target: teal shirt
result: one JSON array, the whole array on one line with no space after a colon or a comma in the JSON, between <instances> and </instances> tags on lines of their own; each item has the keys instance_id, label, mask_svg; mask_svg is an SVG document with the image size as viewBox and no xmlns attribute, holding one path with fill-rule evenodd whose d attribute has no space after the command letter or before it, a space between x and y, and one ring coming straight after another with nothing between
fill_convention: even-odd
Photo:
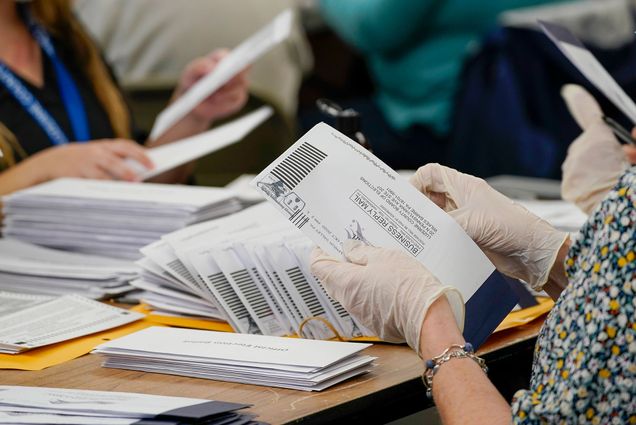
<instances>
[{"instance_id":1,"label":"teal shirt","mask_svg":"<svg viewBox=\"0 0 636 425\"><path fill-rule=\"evenodd\" d=\"M403 130L415 124L426 124L442 135L448 133L453 100L464 61L468 53L475 48L486 32L496 27L496 19L502 11L556 1L546 0L325 0L320 0L321 10L326 21L341 37L365 55L370 71L377 87L376 100L388 121L394 129Z\"/></svg>"}]
</instances>

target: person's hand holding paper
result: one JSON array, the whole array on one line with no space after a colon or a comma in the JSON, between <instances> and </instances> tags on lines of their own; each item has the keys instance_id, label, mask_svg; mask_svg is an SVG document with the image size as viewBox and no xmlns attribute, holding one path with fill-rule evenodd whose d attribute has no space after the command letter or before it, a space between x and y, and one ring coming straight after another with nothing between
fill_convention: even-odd
<instances>
[{"instance_id":1,"label":"person's hand holding paper","mask_svg":"<svg viewBox=\"0 0 636 425\"><path fill-rule=\"evenodd\" d=\"M618 181L619 177L629 165L629 162L636 163L636 147L628 145L620 145L612 131L603 121L603 113L595 99L582 87L575 85L566 85L561 92L571 114L583 131L579 137L569 146L566 159L562 166L563 175L561 189L563 198L575 204L582 210L589 215Z\"/></svg>"},{"instance_id":2,"label":"person's hand holding paper","mask_svg":"<svg viewBox=\"0 0 636 425\"><path fill-rule=\"evenodd\" d=\"M185 117L201 117L205 120L220 118L234 112L245 103L247 84L245 77L245 70L262 55L289 36L294 13L289 9L281 13L268 24L230 51L215 53L206 58L202 58L193 62L184 73L177 89L172 103L158 115L149 138L154 141L164 138L167 132L174 132L176 127L181 124Z\"/></svg>"},{"instance_id":3,"label":"person's hand holding paper","mask_svg":"<svg viewBox=\"0 0 636 425\"><path fill-rule=\"evenodd\" d=\"M558 254L567 237L565 233L556 230L546 222L493 189L483 180L437 164L427 164L419 169L410 180L413 185L451 215L480 247L501 273L526 281L535 289L540 290L547 281Z\"/></svg>"},{"instance_id":4,"label":"person's hand holding paper","mask_svg":"<svg viewBox=\"0 0 636 425\"><path fill-rule=\"evenodd\" d=\"M448 300L459 328L463 330L464 320L464 302L459 291L451 286L444 285L419 262L414 258L401 251L368 246L358 241L347 240L342 247L348 263L329 256L317 247L312 254L312 271L321 281L332 297L342 303L345 308L384 341L391 342L407 342L419 355L420 347L420 333L423 322L429 308L437 299L444 295Z\"/></svg>"},{"instance_id":5,"label":"person's hand holding paper","mask_svg":"<svg viewBox=\"0 0 636 425\"><path fill-rule=\"evenodd\" d=\"M398 266L379 260L379 256L369 256L369 252L386 252L363 248L355 251L374 258L373 263L352 271L352 286L365 299L379 299L379 292L398 293L399 301L421 305L421 310L398 312L399 307L388 307L382 319L394 324L407 323L399 317L419 318L442 285L457 288L465 303L464 337L477 348L487 338L519 300L504 278L477 245L456 221L395 172L354 141L322 122L314 127L251 182L294 226L302 231L327 254L342 261L350 260L360 265L361 257L342 250L347 239L359 240L368 245L401 251L409 260L399 255ZM415 327L410 323L397 330L406 333L407 340L416 348L417 336L408 336ZM362 294L366 278L371 282L369 293ZM392 273L405 273L407 280L391 277ZM356 311L362 306L353 301L348 307ZM377 328L390 338L398 334ZM352 294L341 294L345 302L352 299ZM428 280L428 271L437 281ZM417 292L417 300L407 299ZM362 310L366 318L370 318L366 308ZM422 267L411 266L413 262L421 263ZM427 288L419 287L425 280ZM395 284L407 282L404 287Z\"/></svg>"},{"instance_id":6,"label":"person's hand holding paper","mask_svg":"<svg viewBox=\"0 0 636 425\"><path fill-rule=\"evenodd\" d=\"M245 68L220 87L197 105L188 115L209 125L212 121L221 119L241 109L246 103L248 96L248 82L247 78L248 68ZM196 59L189 64L181 75L180 80L174 94L173 99L178 98L186 92L198 81L215 70L229 53L228 49L220 49L212 52L207 56Z\"/></svg>"}]
</instances>

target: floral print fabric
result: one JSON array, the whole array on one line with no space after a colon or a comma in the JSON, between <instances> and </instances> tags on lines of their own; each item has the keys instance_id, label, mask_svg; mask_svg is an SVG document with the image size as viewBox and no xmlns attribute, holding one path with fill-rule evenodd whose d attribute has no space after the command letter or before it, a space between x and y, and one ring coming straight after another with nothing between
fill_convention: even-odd
<instances>
[{"instance_id":1,"label":"floral print fabric","mask_svg":"<svg viewBox=\"0 0 636 425\"><path fill-rule=\"evenodd\" d=\"M566 263L569 285L560 296L542 328L537 342L530 389L516 392L512 405L514 424L636 424L636 165L628 170L586 223L569 251Z\"/></svg>"}]
</instances>

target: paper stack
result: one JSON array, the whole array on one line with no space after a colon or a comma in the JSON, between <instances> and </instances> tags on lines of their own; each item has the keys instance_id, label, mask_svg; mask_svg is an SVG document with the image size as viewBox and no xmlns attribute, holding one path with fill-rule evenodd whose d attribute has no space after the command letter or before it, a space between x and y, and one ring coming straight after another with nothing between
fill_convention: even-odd
<instances>
[{"instance_id":1,"label":"paper stack","mask_svg":"<svg viewBox=\"0 0 636 425\"><path fill-rule=\"evenodd\" d=\"M51 300L54 297L48 296L19 293L0 291L0 317L2 317L12 313L20 311L32 306Z\"/></svg>"},{"instance_id":2,"label":"paper stack","mask_svg":"<svg viewBox=\"0 0 636 425\"><path fill-rule=\"evenodd\" d=\"M77 294L88 298L97 299L119 295L133 289L128 282L138 276L139 269L132 262L121 260L101 257L78 253L68 252L41 247L13 239L0 239L0 291L45 295L54 295Z\"/></svg>"},{"instance_id":3,"label":"paper stack","mask_svg":"<svg viewBox=\"0 0 636 425\"><path fill-rule=\"evenodd\" d=\"M16 354L24 351L91 334L124 325L140 319L145 315L108 305L75 295L68 295L39 303L15 312L0 317L0 353L9 354Z\"/></svg>"},{"instance_id":4,"label":"paper stack","mask_svg":"<svg viewBox=\"0 0 636 425\"><path fill-rule=\"evenodd\" d=\"M197 424L215 425L252 424L253 416L237 413L248 405L190 398L161 396L133 393L38 387L0 386L0 423L9 424L57 424L96 425L100 424L117 425L149 424L158 425Z\"/></svg>"},{"instance_id":5,"label":"paper stack","mask_svg":"<svg viewBox=\"0 0 636 425\"><path fill-rule=\"evenodd\" d=\"M4 235L40 245L66 250L126 259L136 259L140 257L139 248L158 239L161 235L200 221L212 219L238 210L241 206L232 192L225 189L172 185L63 178L20 191L3 198L4 210Z\"/></svg>"},{"instance_id":6,"label":"paper stack","mask_svg":"<svg viewBox=\"0 0 636 425\"><path fill-rule=\"evenodd\" d=\"M286 388L308 391L320 391L346 379L369 371L374 358L357 354L371 344L337 342L238 334L187 329L151 327L99 346L92 352L105 355L104 367L108 367L162 373L218 380Z\"/></svg>"},{"instance_id":7,"label":"paper stack","mask_svg":"<svg viewBox=\"0 0 636 425\"><path fill-rule=\"evenodd\" d=\"M364 328L336 301L329 297L321 284L309 271L309 257L314 244L288 221L283 218L270 204L262 203L230 216L194 225L164 236L161 240L144 247L142 251L145 257L136 263L143 269L141 277L130 284L146 291L140 298L161 313L186 314L227 320L236 332L251 334L284 335L298 333L302 323L309 318L314 318L303 327L302 335L309 338L322 339L332 338L335 331L348 338L372 334Z\"/></svg>"},{"instance_id":8,"label":"paper stack","mask_svg":"<svg viewBox=\"0 0 636 425\"><path fill-rule=\"evenodd\" d=\"M570 232L578 232L588 219L587 215L580 210L577 206L569 202L560 200L518 200L517 202L536 215L550 223L551 225L560 230Z\"/></svg>"}]
</instances>

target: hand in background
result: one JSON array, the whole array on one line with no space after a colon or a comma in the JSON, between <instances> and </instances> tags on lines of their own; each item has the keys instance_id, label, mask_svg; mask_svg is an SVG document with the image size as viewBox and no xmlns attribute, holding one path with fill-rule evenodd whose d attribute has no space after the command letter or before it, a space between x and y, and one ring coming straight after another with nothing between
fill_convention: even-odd
<instances>
[{"instance_id":1,"label":"hand in background","mask_svg":"<svg viewBox=\"0 0 636 425\"><path fill-rule=\"evenodd\" d=\"M389 342L407 342L416 352L420 353L420 335L423 322L429 308L436 300L445 294L459 329L463 328L464 314L464 305L461 294L455 288L443 285L418 261L399 251L372 247L357 241L348 240L343 244L344 254L349 262L341 261L329 256L317 247L312 254L311 265L312 273L321 281L329 294L338 301L354 316L383 340Z\"/></svg>"},{"instance_id":2,"label":"hand in background","mask_svg":"<svg viewBox=\"0 0 636 425\"><path fill-rule=\"evenodd\" d=\"M581 128L583 132L570 146L565 160L562 166L562 183L561 190L563 198L574 203L582 210L589 215L616 184L619 178L629 165L629 161L636 164L636 148L628 145L621 146L618 142L612 131L602 120L603 113L595 99L582 87L575 85L565 85L562 90L562 95L572 115Z\"/></svg>"},{"instance_id":3,"label":"hand in background","mask_svg":"<svg viewBox=\"0 0 636 425\"><path fill-rule=\"evenodd\" d=\"M116 139L118 140L101 140L84 143L74 143L53 147L40 152L24 161L27 171L33 173L34 184L62 177L76 177L92 179L114 180L137 181L137 175L126 161L129 157L150 169L154 166L147 156L143 147L132 141L128 140Z\"/></svg>"},{"instance_id":4,"label":"hand in background","mask_svg":"<svg viewBox=\"0 0 636 425\"><path fill-rule=\"evenodd\" d=\"M526 281L536 290L540 290L547 281L554 266L560 250L567 238L567 234L556 230L546 222L492 188L483 180L437 164L428 164L418 169L411 179L412 184L455 219L502 273Z\"/></svg>"},{"instance_id":5,"label":"hand in background","mask_svg":"<svg viewBox=\"0 0 636 425\"><path fill-rule=\"evenodd\" d=\"M248 98L248 89L247 70L244 70L229 81L197 106L189 115L194 118L209 122L220 119L239 111L244 106ZM230 51L225 50L216 50L207 56L196 59L189 64L185 69L182 74L175 93L174 98L179 97L200 79L214 70Z\"/></svg>"}]
</instances>

